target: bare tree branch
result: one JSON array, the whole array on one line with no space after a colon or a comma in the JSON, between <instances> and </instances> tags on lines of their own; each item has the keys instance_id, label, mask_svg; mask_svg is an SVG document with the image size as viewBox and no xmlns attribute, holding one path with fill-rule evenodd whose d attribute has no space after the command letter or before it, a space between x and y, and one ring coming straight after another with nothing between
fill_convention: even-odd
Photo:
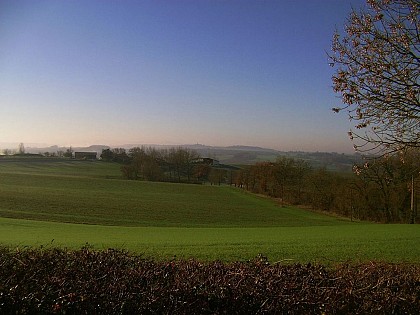
<instances>
[{"instance_id":1,"label":"bare tree branch","mask_svg":"<svg viewBox=\"0 0 420 315\"><path fill-rule=\"evenodd\" d=\"M334 91L341 94L343 105L332 109L337 112L346 110L350 120L355 123L354 128L349 134L357 151L381 154L400 151L408 147L420 147L420 57L419 14L420 0L366 0L369 6L368 10L357 12L353 10L346 21L344 34L340 34L338 30L334 33L332 44L332 53L329 57L331 65L337 69L332 78Z\"/></svg>"}]
</instances>

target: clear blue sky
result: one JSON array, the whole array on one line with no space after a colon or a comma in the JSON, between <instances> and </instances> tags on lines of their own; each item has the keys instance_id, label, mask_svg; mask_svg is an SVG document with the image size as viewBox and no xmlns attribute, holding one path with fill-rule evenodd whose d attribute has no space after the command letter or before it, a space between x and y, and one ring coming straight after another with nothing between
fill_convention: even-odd
<instances>
[{"instance_id":1,"label":"clear blue sky","mask_svg":"<svg viewBox=\"0 0 420 315\"><path fill-rule=\"evenodd\" d=\"M135 144L161 144L252 145L286 150L352 152L352 144L346 135L351 126L345 114L334 114L330 109L340 104L340 98L332 92L331 76L334 71L328 65L326 53L330 49L332 35L336 27L341 28L350 10L365 5L363 0L196 1L132 1L82 0L76 1L0 0L0 143L14 142L71 145L105 144L110 145Z\"/></svg>"}]
</instances>

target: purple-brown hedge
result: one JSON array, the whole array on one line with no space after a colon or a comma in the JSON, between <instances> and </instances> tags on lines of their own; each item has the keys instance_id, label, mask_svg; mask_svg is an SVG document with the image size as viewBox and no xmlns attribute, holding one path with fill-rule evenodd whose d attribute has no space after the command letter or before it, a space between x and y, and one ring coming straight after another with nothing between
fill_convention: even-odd
<instances>
[{"instance_id":1,"label":"purple-brown hedge","mask_svg":"<svg viewBox=\"0 0 420 315\"><path fill-rule=\"evenodd\" d=\"M368 314L417 314L420 307L420 265L373 263L327 267L309 264L305 265L297 264L292 265L270 264L263 256L248 262L225 263L218 261L205 263L193 260L154 261L120 250L97 251L87 247L80 250L46 249L13 250L4 246L0 251L0 314L7 314Z\"/></svg>"}]
</instances>

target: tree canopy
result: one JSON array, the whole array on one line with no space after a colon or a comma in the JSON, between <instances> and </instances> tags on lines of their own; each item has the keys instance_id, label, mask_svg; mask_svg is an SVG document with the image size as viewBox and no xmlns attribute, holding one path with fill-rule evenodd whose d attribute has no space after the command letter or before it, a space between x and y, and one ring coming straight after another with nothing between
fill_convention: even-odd
<instances>
[{"instance_id":1,"label":"tree canopy","mask_svg":"<svg viewBox=\"0 0 420 315\"><path fill-rule=\"evenodd\" d=\"M359 11L353 10L345 23L345 31L342 35L337 29L333 37L332 52L330 56L330 63L336 70L332 78L334 91L341 94L344 105L333 109L337 112L346 110L351 121L355 122L354 129L349 131L349 135L352 140L357 151L381 154L400 151L409 148L420 148L420 47L419 0L367 0L367 7Z\"/></svg>"}]
</instances>

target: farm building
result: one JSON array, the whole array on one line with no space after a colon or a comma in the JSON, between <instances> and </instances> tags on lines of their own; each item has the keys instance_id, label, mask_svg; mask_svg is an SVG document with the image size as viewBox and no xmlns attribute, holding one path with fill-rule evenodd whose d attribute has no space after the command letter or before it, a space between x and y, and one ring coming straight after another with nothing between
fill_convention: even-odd
<instances>
[{"instance_id":1,"label":"farm building","mask_svg":"<svg viewBox=\"0 0 420 315\"><path fill-rule=\"evenodd\" d=\"M97 152L74 152L74 155L75 159L84 160L96 160L97 158Z\"/></svg>"},{"instance_id":2,"label":"farm building","mask_svg":"<svg viewBox=\"0 0 420 315\"><path fill-rule=\"evenodd\" d=\"M205 164L215 166L220 164L221 163L217 160L210 158L199 158L195 160L194 159L194 163L199 164Z\"/></svg>"}]
</instances>

